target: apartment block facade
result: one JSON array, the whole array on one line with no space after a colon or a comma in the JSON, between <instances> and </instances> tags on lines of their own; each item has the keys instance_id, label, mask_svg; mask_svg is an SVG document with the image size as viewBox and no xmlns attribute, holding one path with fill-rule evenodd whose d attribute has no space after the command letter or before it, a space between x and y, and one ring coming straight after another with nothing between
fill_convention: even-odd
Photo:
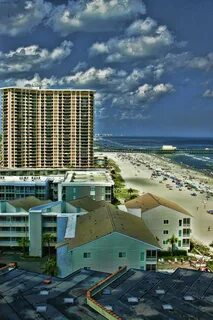
<instances>
[{"instance_id":1,"label":"apartment block facade","mask_svg":"<svg viewBox=\"0 0 213 320\"><path fill-rule=\"evenodd\" d=\"M93 166L93 119L94 91L90 90L50 89L28 88L21 88L11 87L9 88L2 88L2 115L3 137L3 166L9 168L17 168L22 167L39 168L88 167Z\"/></svg>"},{"instance_id":2,"label":"apartment block facade","mask_svg":"<svg viewBox=\"0 0 213 320\"><path fill-rule=\"evenodd\" d=\"M10 200L34 196L41 200L48 200L59 201L57 200L70 201L84 197L88 197L88 196L97 201L104 200L110 203L113 197L113 187L114 183L108 171L103 169L99 170L87 170L79 170L67 171L65 174L44 176L0 176L0 200Z\"/></svg>"}]
</instances>

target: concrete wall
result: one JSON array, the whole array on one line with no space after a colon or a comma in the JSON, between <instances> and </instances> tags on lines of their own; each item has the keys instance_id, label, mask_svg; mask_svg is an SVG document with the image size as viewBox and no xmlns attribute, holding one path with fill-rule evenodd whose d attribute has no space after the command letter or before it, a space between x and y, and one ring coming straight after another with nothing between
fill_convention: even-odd
<instances>
[{"instance_id":1,"label":"concrete wall","mask_svg":"<svg viewBox=\"0 0 213 320\"><path fill-rule=\"evenodd\" d=\"M182 245L183 235L183 228L191 228L191 226L189 227L183 227L183 219L186 218L191 218L188 216L183 214L169 208L163 206L159 206L159 207L154 208L146 212L142 213L142 218L151 232L153 233L153 235L159 239L159 244L163 250L167 250L172 246L168 243L166 244L162 242L165 241L169 239L173 234L177 237L180 242L181 240L181 246L178 245L178 242L176 245L178 249L187 250L189 249L189 246L184 246ZM168 224L164 224L164 220L168 220L169 222ZM179 220L182 220L182 226L179 226ZM163 234L164 230L168 230L168 234ZM179 234L179 229L181 232L181 237Z\"/></svg>"},{"instance_id":2,"label":"concrete wall","mask_svg":"<svg viewBox=\"0 0 213 320\"><path fill-rule=\"evenodd\" d=\"M31 256L42 256L42 217L41 213L37 212L30 211L29 214L29 241L30 239L29 254Z\"/></svg>"},{"instance_id":3,"label":"concrete wall","mask_svg":"<svg viewBox=\"0 0 213 320\"><path fill-rule=\"evenodd\" d=\"M152 246L137 240L121 234L117 232L110 234L84 245L81 246L72 250L71 250L66 246L57 249L57 259L58 265L60 272L60 276L64 277L65 276L81 268L86 267L96 270L106 272L115 272L118 268L122 266L126 266L129 268L143 268L145 271L146 269L146 250L156 250L156 248ZM126 257L122 258L119 257L119 252L126 252ZM84 258L84 252L90 252L90 258ZM148 262L147 263L154 264L156 263L156 259ZM144 261L141 261L141 253L144 253Z\"/></svg>"}]
</instances>

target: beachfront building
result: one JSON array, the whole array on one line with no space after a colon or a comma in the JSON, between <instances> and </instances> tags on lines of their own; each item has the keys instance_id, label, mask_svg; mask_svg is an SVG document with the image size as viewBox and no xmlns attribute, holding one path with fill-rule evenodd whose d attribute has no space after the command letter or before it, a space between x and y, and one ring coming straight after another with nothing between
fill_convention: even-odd
<instances>
[{"instance_id":1,"label":"beachfront building","mask_svg":"<svg viewBox=\"0 0 213 320\"><path fill-rule=\"evenodd\" d=\"M141 218L152 233L155 237L159 244L162 249L167 250L171 249L171 245L169 239L174 235L177 240L175 244L176 249L187 250L187 252L190 248L191 224L192 215L186 210L176 203L172 201L157 196L150 193L147 193L143 195L124 203L126 204L118 207L127 212L137 216Z\"/></svg>"},{"instance_id":2,"label":"beachfront building","mask_svg":"<svg viewBox=\"0 0 213 320\"><path fill-rule=\"evenodd\" d=\"M68 221L70 222L75 220L78 215L85 214L90 211L95 210L106 203L103 201L96 201L89 197L80 198L69 202L59 201L41 200L32 196L26 198L7 201L0 201L0 249L6 249L20 246L19 245L19 240L23 238L29 239L29 254L32 256L42 256L44 247L47 247L47 243L43 243L42 239L44 234L51 234L52 237L50 245L51 250L55 249L57 234L60 240L64 235L61 226Z\"/></svg>"},{"instance_id":3,"label":"beachfront building","mask_svg":"<svg viewBox=\"0 0 213 320\"><path fill-rule=\"evenodd\" d=\"M10 200L30 196L34 196L41 200L45 200L49 199L55 201L61 200L66 201L70 201L87 196L91 196L95 201L103 200L111 202L113 194L113 187L114 183L109 172L107 170L101 169L97 170L93 169L94 170L77 170L67 171L62 174L54 174L47 176L36 176L38 175L30 176L0 176L0 200Z\"/></svg>"},{"instance_id":4,"label":"beachfront building","mask_svg":"<svg viewBox=\"0 0 213 320\"><path fill-rule=\"evenodd\" d=\"M20 198L24 198L28 196L34 196L40 199L41 200L50 199L50 186L51 180L44 176L0 176L0 200L11 200Z\"/></svg>"},{"instance_id":5,"label":"beachfront building","mask_svg":"<svg viewBox=\"0 0 213 320\"><path fill-rule=\"evenodd\" d=\"M126 266L143 270L156 270L157 256L157 252L160 248L155 238L141 219L131 214L122 212L110 204L107 204L101 201L97 204L97 208L85 214L72 218L68 219L61 217L58 226L57 262L60 276L64 277L80 268L84 268L108 272L113 272L125 265Z\"/></svg>"},{"instance_id":6,"label":"beachfront building","mask_svg":"<svg viewBox=\"0 0 213 320\"><path fill-rule=\"evenodd\" d=\"M7 87L1 89L2 95L3 157L3 166L8 168L25 167L42 168L85 167L89 167L93 166L93 116L94 94L94 90L51 89Z\"/></svg>"},{"instance_id":7,"label":"beachfront building","mask_svg":"<svg viewBox=\"0 0 213 320\"><path fill-rule=\"evenodd\" d=\"M57 221L62 215L65 220L70 218L74 219L75 215L85 214L87 209L93 209L97 205L96 202L89 198L80 199L75 201L74 204L63 201L58 201L54 202L50 201L42 201L34 197L26 197L28 198L9 201L0 201L0 249L5 249L19 246L19 240L23 238L29 239L29 256L42 256L43 252L43 248L48 246L48 244L43 242L43 235L47 234L51 234L52 237L50 246L53 250L56 244L57 234ZM79 205L81 205L85 208L80 208Z\"/></svg>"},{"instance_id":8,"label":"beachfront building","mask_svg":"<svg viewBox=\"0 0 213 320\"><path fill-rule=\"evenodd\" d=\"M96 170L84 171L71 171L67 173L62 181L58 185L58 189L57 196L59 200L69 201L88 196L97 201L102 200L109 202L111 202L113 195L113 187L114 183L109 172L105 170Z\"/></svg>"}]
</instances>

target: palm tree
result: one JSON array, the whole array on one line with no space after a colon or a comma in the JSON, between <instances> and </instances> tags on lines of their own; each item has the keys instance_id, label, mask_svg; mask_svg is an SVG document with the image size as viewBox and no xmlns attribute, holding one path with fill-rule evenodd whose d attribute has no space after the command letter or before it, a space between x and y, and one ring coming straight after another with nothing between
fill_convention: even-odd
<instances>
[{"instance_id":1,"label":"palm tree","mask_svg":"<svg viewBox=\"0 0 213 320\"><path fill-rule=\"evenodd\" d=\"M130 197L131 195L132 194L134 190L131 188L130 188L127 190L129 195Z\"/></svg>"},{"instance_id":2,"label":"palm tree","mask_svg":"<svg viewBox=\"0 0 213 320\"><path fill-rule=\"evenodd\" d=\"M51 242L53 242L55 237L54 236L54 235L49 233L45 233L43 236L43 244L47 244L48 248L48 256L50 259L50 252Z\"/></svg>"},{"instance_id":3,"label":"palm tree","mask_svg":"<svg viewBox=\"0 0 213 320\"><path fill-rule=\"evenodd\" d=\"M167 240L171 245L172 251L172 256L174 253L175 249L175 245L178 241L178 239L173 233L172 237Z\"/></svg>"},{"instance_id":4,"label":"palm tree","mask_svg":"<svg viewBox=\"0 0 213 320\"><path fill-rule=\"evenodd\" d=\"M44 273L48 274L46 275L56 276L58 272L58 269L56 259L55 257L50 257L52 258L48 258L48 259L45 263L43 269Z\"/></svg>"},{"instance_id":5,"label":"palm tree","mask_svg":"<svg viewBox=\"0 0 213 320\"><path fill-rule=\"evenodd\" d=\"M23 251L23 255L25 256L26 252L26 248L29 247L30 242L29 239L30 238L24 237L17 239L17 244L18 242L19 247L21 247Z\"/></svg>"}]
</instances>

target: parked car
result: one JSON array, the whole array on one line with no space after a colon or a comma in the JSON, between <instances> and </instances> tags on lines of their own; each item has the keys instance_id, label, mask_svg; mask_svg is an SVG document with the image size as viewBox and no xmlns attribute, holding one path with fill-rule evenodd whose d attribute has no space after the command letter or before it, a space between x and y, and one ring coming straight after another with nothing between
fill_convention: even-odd
<instances>
[{"instance_id":1,"label":"parked car","mask_svg":"<svg viewBox=\"0 0 213 320\"><path fill-rule=\"evenodd\" d=\"M197 196L197 194L196 193L192 193L191 196Z\"/></svg>"}]
</instances>

